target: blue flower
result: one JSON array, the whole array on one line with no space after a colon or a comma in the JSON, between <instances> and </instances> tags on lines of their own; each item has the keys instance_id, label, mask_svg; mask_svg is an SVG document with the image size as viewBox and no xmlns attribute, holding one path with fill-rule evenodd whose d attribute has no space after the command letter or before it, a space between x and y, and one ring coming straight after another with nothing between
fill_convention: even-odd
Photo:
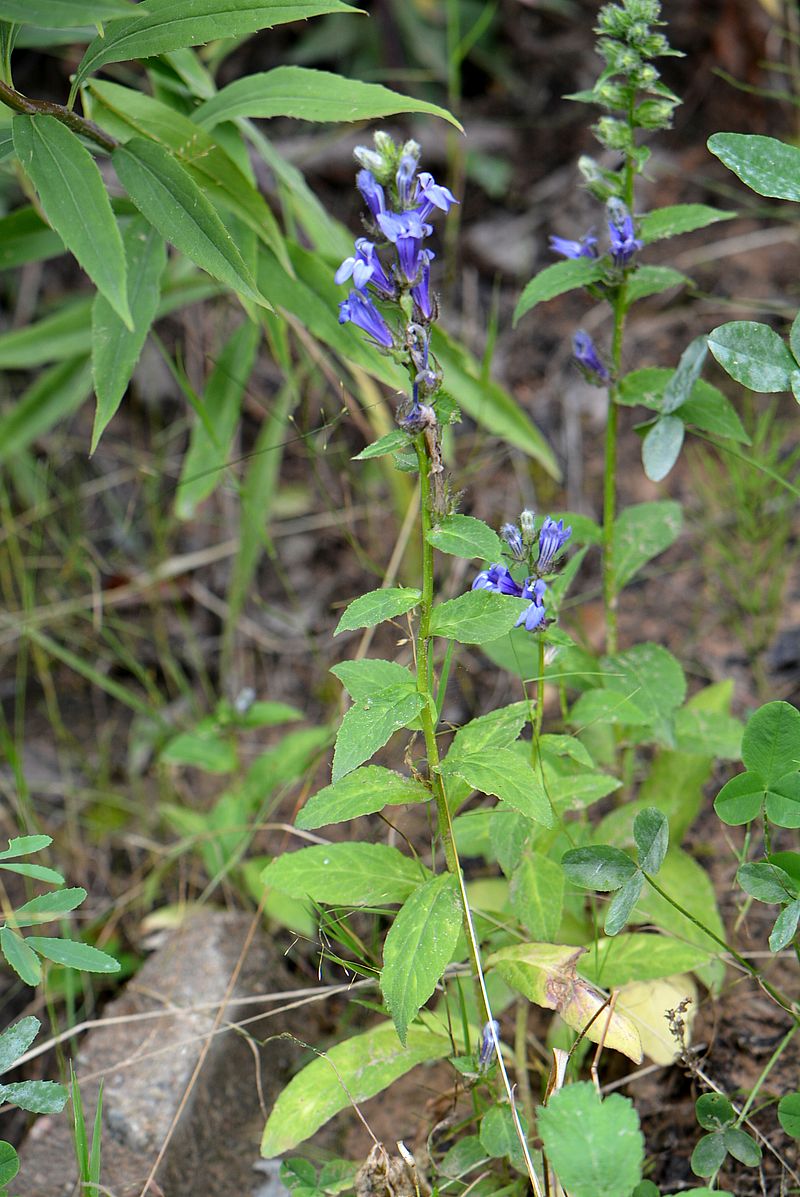
<instances>
[{"instance_id":1,"label":"blue flower","mask_svg":"<svg viewBox=\"0 0 800 1197\"><path fill-rule=\"evenodd\" d=\"M482 1038L478 1056L478 1067L481 1072L487 1069L496 1050L499 1051L499 1040L500 1024L495 1018L485 1024L482 1033Z\"/></svg>"},{"instance_id":2,"label":"blue flower","mask_svg":"<svg viewBox=\"0 0 800 1197\"><path fill-rule=\"evenodd\" d=\"M519 597L523 596L523 588L515 582L508 568L501 564L494 563L477 575L471 586L471 590L487 590L497 593Z\"/></svg>"},{"instance_id":3,"label":"blue flower","mask_svg":"<svg viewBox=\"0 0 800 1197\"><path fill-rule=\"evenodd\" d=\"M578 330L573 336L573 352L575 361L588 381L596 385L606 385L610 379L609 372L599 355L590 335L583 330Z\"/></svg>"},{"instance_id":4,"label":"blue flower","mask_svg":"<svg viewBox=\"0 0 800 1197\"><path fill-rule=\"evenodd\" d=\"M418 163L418 159L414 155L406 153L401 157L396 174L396 183L399 200L402 209L408 207L412 192L412 186Z\"/></svg>"},{"instance_id":5,"label":"blue flower","mask_svg":"<svg viewBox=\"0 0 800 1197\"><path fill-rule=\"evenodd\" d=\"M531 600L529 606L519 615L514 627L524 626L529 631L535 631L543 625L547 614L542 600L547 587L542 579L534 580L530 577L523 586L521 597Z\"/></svg>"},{"instance_id":6,"label":"blue flower","mask_svg":"<svg viewBox=\"0 0 800 1197\"><path fill-rule=\"evenodd\" d=\"M542 573L549 572L554 561L571 535L571 526L564 529L562 518L556 522L548 515L543 522L539 537L538 569Z\"/></svg>"},{"instance_id":7,"label":"blue flower","mask_svg":"<svg viewBox=\"0 0 800 1197\"><path fill-rule=\"evenodd\" d=\"M392 298L396 297L396 286L386 273L377 253L375 245L366 238L358 238L355 243L355 255L345 259L336 272L334 277L337 284L341 284L351 277L359 290L363 290L369 282L384 298Z\"/></svg>"},{"instance_id":8,"label":"blue flower","mask_svg":"<svg viewBox=\"0 0 800 1197\"><path fill-rule=\"evenodd\" d=\"M435 207L447 213L452 205L460 203L446 186L436 184L432 175L428 172L419 172L416 199L421 201L417 210L421 219L426 220L432 213Z\"/></svg>"},{"instance_id":9,"label":"blue flower","mask_svg":"<svg viewBox=\"0 0 800 1197\"><path fill-rule=\"evenodd\" d=\"M633 219L625 204L613 197L607 202L608 226L612 257L614 264L618 267L623 267L629 262L637 250L642 249L642 242L635 237L635 229Z\"/></svg>"},{"instance_id":10,"label":"blue flower","mask_svg":"<svg viewBox=\"0 0 800 1197\"><path fill-rule=\"evenodd\" d=\"M420 282L411 288L411 295L424 320L430 320L433 308L430 293L430 262L436 257L432 250L422 249L419 254L419 262L421 266Z\"/></svg>"},{"instance_id":11,"label":"blue flower","mask_svg":"<svg viewBox=\"0 0 800 1197\"><path fill-rule=\"evenodd\" d=\"M588 232L584 237L577 241L563 238L552 234L549 239L551 251L555 252L568 259L591 258L597 258L597 238Z\"/></svg>"},{"instance_id":12,"label":"blue flower","mask_svg":"<svg viewBox=\"0 0 800 1197\"><path fill-rule=\"evenodd\" d=\"M524 558L525 552L521 531L515 524L507 523L502 526L499 533L506 542L515 558L520 560Z\"/></svg>"},{"instance_id":13,"label":"blue flower","mask_svg":"<svg viewBox=\"0 0 800 1197\"><path fill-rule=\"evenodd\" d=\"M392 347L394 343L394 338L383 316L373 304L361 291L351 291L347 300L342 301L339 306L339 323L353 322L357 326L370 335L378 344L387 349Z\"/></svg>"},{"instance_id":14,"label":"blue flower","mask_svg":"<svg viewBox=\"0 0 800 1197\"><path fill-rule=\"evenodd\" d=\"M422 221L417 211L411 210L400 214L388 213L379 213L376 219L387 239L396 245L401 272L409 283L416 283L422 265L420 258L423 239L432 232L432 226Z\"/></svg>"},{"instance_id":15,"label":"blue flower","mask_svg":"<svg viewBox=\"0 0 800 1197\"><path fill-rule=\"evenodd\" d=\"M357 173L356 184L363 198L373 217L377 219L380 214L386 211L385 194L382 185L378 183L371 171L363 168Z\"/></svg>"}]
</instances>

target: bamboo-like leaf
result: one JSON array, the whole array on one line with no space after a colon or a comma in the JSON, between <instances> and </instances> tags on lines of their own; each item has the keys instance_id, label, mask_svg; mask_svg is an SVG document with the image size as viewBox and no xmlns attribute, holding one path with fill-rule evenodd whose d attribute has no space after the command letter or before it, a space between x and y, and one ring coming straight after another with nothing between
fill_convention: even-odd
<instances>
[{"instance_id":1,"label":"bamboo-like leaf","mask_svg":"<svg viewBox=\"0 0 800 1197\"><path fill-rule=\"evenodd\" d=\"M135 16L135 7L126 0L0 0L0 20L31 25L45 29L70 29Z\"/></svg>"}]
</instances>

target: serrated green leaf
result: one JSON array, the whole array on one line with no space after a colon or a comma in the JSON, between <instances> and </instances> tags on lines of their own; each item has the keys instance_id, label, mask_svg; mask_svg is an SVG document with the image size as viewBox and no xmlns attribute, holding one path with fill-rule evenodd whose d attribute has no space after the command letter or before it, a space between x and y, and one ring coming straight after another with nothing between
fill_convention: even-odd
<instances>
[{"instance_id":1,"label":"serrated green leaf","mask_svg":"<svg viewBox=\"0 0 800 1197\"><path fill-rule=\"evenodd\" d=\"M547 1104L538 1111L538 1126L549 1161L554 1167L559 1180L572 1197L627 1197L641 1179L644 1160L644 1141L636 1112L630 1099L614 1094L602 1100L591 1082L577 1082L552 1093Z\"/></svg>"},{"instance_id":2,"label":"serrated green leaf","mask_svg":"<svg viewBox=\"0 0 800 1197\"><path fill-rule=\"evenodd\" d=\"M731 133L717 133L710 137L707 144L710 151L715 155L749 187L758 194L768 197L800 201L800 149L771 137Z\"/></svg>"},{"instance_id":3,"label":"serrated green leaf","mask_svg":"<svg viewBox=\"0 0 800 1197\"><path fill-rule=\"evenodd\" d=\"M407 448L409 443L409 438L407 433L400 429L392 429L391 431L365 447L362 451L355 455L352 460L367 460L387 455Z\"/></svg>"},{"instance_id":4,"label":"serrated green leaf","mask_svg":"<svg viewBox=\"0 0 800 1197\"><path fill-rule=\"evenodd\" d=\"M161 279L166 263L166 248L163 239L142 216L130 221L123 240L127 264L128 301L133 323L132 329L127 328L104 296L98 293L92 307L92 370L97 404L90 452L94 453L102 433L119 407L158 309Z\"/></svg>"},{"instance_id":5,"label":"serrated green leaf","mask_svg":"<svg viewBox=\"0 0 800 1197\"><path fill-rule=\"evenodd\" d=\"M395 587L376 590L360 596L350 603L342 615L334 632L335 636L344 631L370 627L403 614L417 606L421 600L422 595L420 589L404 587Z\"/></svg>"},{"instance_id":6,"label":"serrated green leaf","mask_svg":"<svg viewBox=\"0 0 800 1197\"><path fill-rule=\"evenodd\" d=\"M440 117L462 130L460 123L445 109L433 104L396 93L381 85L348 79L333 73L296 66L282 66L266 72L247 75L222 88L218 94L201 105L193 114L193 120L207 128L242 117L261 118L284 116L308 121L337 122L370 120L403 112L421 112Z\"/></svg>"},{"instance_id":7,"label":"serrated green leaf","mask_svg":"<svg viewBox=\"0 0 800 1197\"><path fill-rule=\"evenodd\" d=\"M82 971L110 974L120 971L120 963L110 955L93 946L79 942L47 937L28 936L25 943L43 957L56 963Z\"/></svg>"},{"instance_id":8,"label":"serrated green leaf","mask_svg":"<svg viewBox=\"0 0 800 1197\"><path fill-rule=\"evenodd\" d=\"M517 1169L524 1173L526 1166L513 1115L509 1106L496 1104L489 1107L480 1122L480 1142L485 1154L494 1159L508 1158ZM527 1136L528 1127L524 1112L518 1111L523 1131Z\"/></svg>"},{"instance_id":9,"label":"serrated green leaf","mask_svg":"<svg viewBox=\"0 0 800 1197\"><path fill-rule=\"evenodd\" d=\"M524 289L516 306L513 318L514 326L520 318L538 304L575 289L587 286L602 279L606 270L601 262L588 258L580 258L557 262L545 268L530 280Z\"/></svg>"},{"instance_id":10,"label":"serrated green leaf","mask_svg":"<svg viewBox=\"0 0 800 1197\"><path fill-rule=\"evenodd\" d=\"M51 1081L30 1080L6 1085L0 1084L0 1102L8 1103L30 1112L41 1114L53 1114L62 1112L68 1098L67 1089L62 1085Z\"/></svg>"},{"instance_id":11,"label":"serrated green leaf","mask_svg":"<svg viewBox=\"0 0 800 1197\"><path fill-rule=\"evenodd\" d=\"M786 702L776 701L765 704L753 713L746 725L742 742L742 760L748 770L759 775L767 785L782 778L788 773L800 768L800 711Z\"/></svg>"},{"instance_id":12,"label":"serrated green leaf","mask_svg":"<svg viewBox=\"0 0 800 1197\"><path fill-rule=\"evenodd\" d=\"M673 655L660 645L645 643L603 659L602 666L605 687L632 700L647 718L648 724L672 747L671 717L684 700L686 693L686 679L680 664Z\"/></svg>"},{"instance_id":13,"label":"serrated green leaf","mask_svg":"<svg viewBox=\"0 0 800 1197\"><path fill-rule=\"evenodd\" d=\"M404 902L417 887L431 876L429 870L392 847L380 844L352 842L305 848L281 856L270 863L261 875L264 886L278 889L292 897L305 898L332 905L343 904L349 906Z\"/></svg>"},{"instance_id":14,"label":"serrated green leaf","mask_svg":"<svg viewBox=\"0 0 800 1197\"><path fill-rule=\"evenodd\" d=\"M520 599L486 590L472 590L455 598L435 605L432 612L430 624L430 634L440 636L465 644L481 644L495 640L511 631L521 612L527 608L528 603Z\"/></svg>"},{"instance_id":15,"label":"serrated green leaf","mask_svg":"<svg viewBox=\"0 0 800 1197\"><path fill-rule=\"evenodd\" d=\"M296 826L305 829L313 829L348 820L379 811L385 806L428 801L432 794L422 782L378 766L365 766L356 770L309 798L296 818Z\"/></svg>"},{"instance_id":16,"label":"serrated green leaf","mask_svg":"<svg viewBox=\"0 0 800 1197\"><path fill-rule=\"evenodd\" d=\"M15 928L25 927L54 920L73 910L83 902L87 895L86 890L79 887L65 889L35 897L14 910L13 914L8 921Z\"/></svg>"},{"instance_id":17,"label":"serrated green leaf","mask_svg":"<svg viewBox=\"0 0 800 1197\"><path fill-rule=\"evenodd\" d=\"M401 1042L406 1043L409 1024L433 992L453 954L462 924L462 911L456 878L452 874L443 873L420 886L407 900L396 916L385 941L381 977L381 989Z\"/></svg>"},{"instance_id":18,"label":"serrated green leaf","mask_svg":"<svg viewBox=\"0 0 800 1197\"><path fill-rule=\"evenodd\" d=\"M42 973L40 962L33 951L22 937L14 933L7 925L0 929L0 949L8 964L26 985L36 986L40 982Z\"/></svg>"},{"instance_id":19,"label":"serrated green leaf","mask_svg":"<svg viewBox=\"0 0 800 1197\"><path fill-rule=\"evenodd\" d=\"M387 1022L330 1048L319 1059L315 1059L293 1078L280 1094L269 1116L261 1143L261 1156L272 1158L294 1147L308 1138L335 1114L355 1102L360 1103L379 1093L418 1064L445 1057L451 1053L450 1040L422 1027L411 1027L405 1048L401 1043L393 1025Z\"/></svg>"},{"instance_id":20,"label":"serrated green leaf","mask_svg":"<svg viewBox=\"0 0 800 1197\"><path fill-rule=\"evenodd\" d=\"M337 735L331 778L335 782L365 762L386 743L394 732L414 722L426 701L413 685L393 685L356 700L344 716Z\"/></svg>"},{"instance_id":21,"label":"serrated green leaf","mask_svg":"<svg viewBox=\"0 0 800 1197\"><path fill-rule=\"evenodd\" d=\"M682 526L682 510L680 504L672 501L659 501L632 505L622 511L615 525L614 544L614 565L617 588L623 588L646 563L669 547L680 534Z\"/></svg>"},{"instance_id":22,"label":"serrated green leaf","mask_svg":"<svg viewBox=\"0 0 800 1197\"><path fill-rule=\"evenodd\" d=\"M0 865L0 867L17 875L44 882L48 884L60 885L64 883L64 877L57 871L44 866L25 863L16 863L12 862Z\"/></svg>"},{"instance_id":23,"label":"serrated green leaf","mask_svg":"<svg viewBox=\"0 0 800 1197\"><path fill-rule=\"evenodd\" d=\"M632 981L654 980L690 971L708 961L709 953L698 945L689 944L661 935L630 932L599 940L579 962L579 972L595 984L609 990L618 988Z\"/></svg>"},{"instance_id":24,"label":"serrated green leaf","mask_svg":"<svg viewBox=\"0 0 800 1197\"><path fill-rule=\"evenodd\" d=\"M628 302L632 303L654 294L659 294L672 288L691 284L692 280L681 272L673 268L660 266L642 266L631 275L628 281L626 294Z\"/></svg>"},{"instance_id":25,"label":"serrated green leaf","mask_svg":"<svg viewBox=\"0 0 800 1197\"><path fill-rule=\"evenodd\" d=\"M654 210L645 214L639 218L638 235L645 245L656 241L696 230L717 222L731 219L736 216L736 212L719 210L702 204L678 204Z\"/></svg>"},{"instance_id":26,"label":"serrated green leaf","mask_svg":"<svg viewBox=\"0 0 800 1197\"><path fill-rule=\"evenodd\" d=\"M572 707L569 714L569 723L579 729L590 727L596 723L606 723L625 726L647 726L649 722L649 715L637 705L635 698L605 689L589 690L581 695Z\"/></svg>"},{"instance_id":27,"label":"serrated green leaf","mask_svg":"<svg viewBox=\"0 0 800 1197\"><path fill-rule=\"evenodd\" d=\"M379 659L365 658L359 660L345 661L333 666L330 671L338 678L351 698L356 701L367 698L374 692L392 686L415 685L414 678L408 669L398 663Z\"/></svg>"},{"instance_id":28,"label":"serrated green leaf","mask_svg":"<svg viewBox=\"0 0 800 1197\"><path fill-rule=\"evenodd\" d=\"M117 314L129 328L132 324L127 295L127 266L121 237L106 188L94 159L75 134L54 117L46 115L16 115L13 121L14 147L22 165L34 184L47 219Z\"/></svg>"},{"instance_id":29,"label":"serrated green leaf","mask_svg":"<svg viewBox=\"0 0 800 1197\"><path fill-rule=\"evenodd\" d=\"M469 560L476 559L492 562L498 562L502 560L503 547L497 534L483 521L467 515L455 514L443 518L428 534L427 540L440 551Z\"/></svg>"},{"instance_id":30,"label":"serrated green leaf","mask_svg":"<svg viewBox=\"0 0 800 1197\"><path fill-rule=\"evenodd\" d=\"M41 1025L39 1020L33 1016L27 1016L7 1028L0 1036L0 1074L7 1072L28 1049L37 1035Z\"/></svg>"},{"instance_id":31,"label":"serrated green leaf","mask_svg":"<svg viewBox=\"0 0 800 1197\"><path fill-rule=\"evenodd\" d=\"M532 939L538 942L555 942L562 918L564 894L564 874L560 865L542 853L533 852L523 857L513 872L510 885L510 898L512 910Z\"/></svg>"},{"instance_id":32,"label":"serrated green leaf","mask_svg":"<svg viewBox=\"0 0 800 1197\"><path fill-rule=\"evenodd\" d=\"M675 735L677 749L685 753L706 755L721 759L736 760L740 758L743 728L740 721L725 712L684 707L677 711L675 717Z\"/></svg>"},{"instance_id":33,"label":"serrated green leaf","mask_svg":"<svg viewBox=\"0 0 800 1197\"><path fill-rule=\"evenodd\" d=\"M126 0L0 0L0 20L36 26L43 29L73 29L83 26L90 26L122 18L135 16L135 7Z\"/></svg>"},{"instance_id":34,"label":"serrated green leaf","mask_svg":"<svg viewBox=\"0 0 800 1197\"><path fill-rule=\"evenodd\" d=\"M780 336L766 324L749 321L733 321L715 328L708 336L709 348L718 362L734 380L759 393L787 392L792 390L792 379L798 368L797 364Z\"/></svg>"},{"instance_id":35,"label":"serrated green leaf","mask_svg":"<svg viewBox=\"0 0 800 1197\"><path fill-rule=\"evenodd\" d=\"M460 748L455 751L451 749L441 766L444 777L455 775L479 792L496 796L520 813L540 824L548 827L553 825L554 815L538 774L529 763L510 748L497 748L488 753L484 751L465 752Z\"/></svg>"},{"instance_id":36,"label":"serrated green leaf","mask_svg":"<svg viewBox=\"0 0 800 1197\"><path fill-rule=\"evenodd\" d=\"M677 461L684 440L685 426L682 419L675 415L667 415L659 418L648 431L642 444L642 460L645 474L651 481L658 482L667 476Z\"/></svg>"},{"instance_id":37,"label":"serrated green leaf","mask_svg":"<svg viewBox=\"0 0 800 1197\"><path fill-rule=\"evenodd\" d=\"M33 835L11 838L8 842L8 847L0 852L0 861L6 860L35 853L49 846L52 842L52 837L45 835Z\"/></svg>"}]
</instances>

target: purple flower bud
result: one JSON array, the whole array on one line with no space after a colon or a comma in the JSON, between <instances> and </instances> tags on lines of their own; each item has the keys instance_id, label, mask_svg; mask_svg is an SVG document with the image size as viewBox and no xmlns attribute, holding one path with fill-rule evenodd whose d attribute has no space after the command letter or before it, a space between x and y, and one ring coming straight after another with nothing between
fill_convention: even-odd
<instances>
[{"instance_id":1,"label":"purple flower bud","mask_svg":"<svg viewBox=\"0 0 800 1197\"><path fill-rule=\"evenodd\" d=\"M411 154L402 154L396 174L396 182L401 208L404 209L408 207L412 192L412 186L418 163L417 158Z\"/></svg>"},{"instance_id":2,"label":"purple flower bud","mask_svg":"<svg viewBox=\"0 0 800 1197\"><path fill-rule=\"evenodd\" d=\"M460 203L446 186L436 184L432 175L428 172L421 172L418 177L417 194L416 198L419 205L417 210L421 219L426 220L432 213L435 207L447 213L452 205Z\"/></svg>"},{"instance_id":3,"label":"purple flower bud","mask_svg":"<svg viewBox=\"0 0 800 1197\"><path fill-rule=\"evenodd\" d=\"M411 295L424 321L430 320L433 308L430 292L430 262L436 257L432 250L422 249L419 254L419 261L421 265L421 275L419 283L411 288Z\"/></svg>"},{"instance_id":4,"label":"purple flower bud","mask_svg":"<svg viewBox=\"0 0 800 1197\"><path fill-rule=\"evenodd\" d=\"M471 590L487 590L497 593L519 597L523 595L522 587L515 582L508 568L503 565L494 563L477 575L471 586Z\"/></svg>"},{"instance_id":5,"label":"purple flower bud","mask_svg":"<svg viewBox=\"0 0 800 1197\"><path fill-rule=\"evenodd\" d=\"M351 291L347 300L342 301L339 306L339 323L353 322L357 326L370 335L378 344L387 349L392 347L394 343L394 338L383 316L373 304L361 291Z\"/></svg>"},{"instance_id":6,"label":"purple flower bud","mask_svg":"<svg viewBox=\"0 0 800 1197\"><path fill-rule=\"evenodd\" d=\"M531 600L529 606L519 615L514 627L524 626L529 631L535 631L543 625L546 617L546 613L543 601L543 597L546 590L546 585L542 579L535 580L528 578L522 589L522 598Z\"/></svg>"},{"instance_id":7,"label":"purple flower bud","mask_svg":"<svg viewBox=\"0 0 800 1197\"><path fill-rule=\"evenodd\" d=\"M521 531L516 525L508 523L501 526L500 533L502 537L506 542L515 558L520 560L524 558L525 552Z\"/></svg>"},{"instance_id":8,"label":"purple flower bud","mask_svg":"<svg viewBox=\"0 0 800 1197\"><path fill-rule=\"evenodd\" d=\"M610 374L599 355L590 335L583 330L578 330L573 336L573 352L575 361L588 381L596 385L606 385L610 379Z\"/></svg>"},{"instance_id":9,"label":"purple flower bud","mask_svg":"<svg viewBox=\"0 0 800 1197\"><path fill-rule=\"evenodd\" d=\"M497 1020L493 1019L486 1023L483 1029L481 1044L478 1055L478 1065L479 1071L486 1071L496 1050L499 1052L499 1038L500 1026Z\"/></svg>"},{"instance_id":10,"label":"purple flower bud","mask_svg":"<svg viewBox=\"0 0 800 1197\"><path fill-rule=\"evenodd\" d=\"M370 170L362 169L356 175L356 185L372 215L376 220L380 213L386 212L385 195L382 185L375 178Z\"/></svg>"},{"instance_id":11,"label":"purple flower bud","mask_svg":"<svg viewBox=\"0 0 800 1197\"><path fill-rule=\"evenodd\" d=\"M642 242L635 237L635 228L632 216L624 203L618 199L612 198L607 201L608 226L612 257L614 264L618 267L623 267L629 262L637 250L642 249Z\"/></svg>"},{"instance_id":12,"label":"purple flower bud","mask_svg":"<svg viewBox=\"0 0 800 1197\"><path fill-rule=\"evenodd\" d=\"M591 258L597 258L597 238L588 232L584 237L577 241L563 238L552 234L549 239L551 251L559 254L568 259Z\"/></svg>"},{"instance_id":13,"label":"purple flower bud","mask_svg":"<svg viewBox=\"0 0 800 1197\"><path fill-rule=\"evenodd\" d=\"M542 573L549 572L555 559L571 535L571 526L564 529L563 524L563 519L556 521L547 515L540 530L539 541L538 570Z\"/></svg>"},{"instance_id":14,"label":"purple flower bud","mask_svg":"<svg viewBox=\"0 0 800 1197\"><path fill-rule=\"evenodd\" d=\"M378 214L376 218L381 229L389 241L396 245L401 272L409 283L415 283L421 267L420 259L422 240L432 232L432 226L423 222L415 209L399 214L389 212Z\"/></svg>"}]
</instances>

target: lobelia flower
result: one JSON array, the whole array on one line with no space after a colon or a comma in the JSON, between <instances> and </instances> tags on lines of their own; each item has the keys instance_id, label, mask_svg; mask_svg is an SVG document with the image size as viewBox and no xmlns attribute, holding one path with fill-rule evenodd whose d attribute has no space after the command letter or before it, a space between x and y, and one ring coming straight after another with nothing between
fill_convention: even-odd
<instances>
[{"instance_id":1,"label":"lobelia flower","mask_svg":"<svg viewBox=\"0 0 800 1197\"><path fill-rule=\"evenodd\" d=\"M549 239L550 249L568 259L588 258L593 259L598 258L597 247L597 238L588 232L584 237L577 241L564 238L552 234Z\"/></svg>"},{"instance_id":2,"label":"lobelia flower","mask_svg":"<svg viewBox=\"0 0 800 1197\"><path fill-rule=\"evenodd\" d=\"M578 330L573 337L573 352L575 361L588 381L596 385L606 385L610 380L609 372L599 355L590 335L583 330Z\"/></svg>"},{"instance_id":3,"label":"lobelia flower","mask_svg":"<svg viewBox=\"0 0 800 1197\"><path fill-rule=\"evenodd\" d=\"M406 209L409 205L412 192L412 188L419 158L409 153L403 153L395 176L398 195L402 209Z\"/></svg>"},{"instance_id":4,"label":"lobelia flower","mask_svg":"<svg viewBox=\"0 0 800 1197\"><path fill-rule=\"evenodd\" d=\"M525 550L520 529L515 524L507 523L502 526L499 533L506 542L514 557L521 561L525 556Z\"/></svg>"},{"instance_id":5,"label":"lobelia flower","mask_svg":"<svg viewBox=\"0 0 800 1197\"><path fill-rule=\"evenodd\" d=\"M386 211L385 195L384 188L377 181L370 170L362 169L356 174L356 185L372 215L376 220L381 213Z\"/></svg>"},{"instance_id":6,"label":"lobelia flower","mask_svg":"<svg viewBox=\"0 0 800 1197\"><path fill-rule=\"evenodd\" d=\"M625 204L616 198L612 198L607 201L608 226L612 257L614 264L618 267L623 267L629 262L637 250L642 249L642 242L635 237L635 229L633 219Z\"/></svg>"},{"instance_id":7,"label":"lobelia flower","mask_svg":"<svg viewBox=\"0 0 800 1197\"><path fill-rule=\"evenodd\" d=\"M362 291L369 282L383 298L394 298L396 294L396 286L386 273L377 253L375 245L366 238L358 238L355 243L355 255L344 260L336 272L334 279L337 284L341 284L351 277L356 287Z\"/></svg>"},{"instance_id":8,"label":"lobelia flower","mask_svg":"<svg viewBox=\"0 0 800 1197\"><path fill-rule=\"evenodd\" d=\"M419 262L421 266L421 275L419 283L411 288L411 295L424 320L430 320L432 314L433 306L430 294L430 262L436 257L432 250L422 249L419 254Z\"/></svg>"},{"instance_id":9,"label":"lobelia flower","mask_svg":"<svg viewBox=\"0 0 800 1197\"><path fill-rule=\"evenodd\" d=\"M539 541L538 570L542 573L549 572L554 561L571 535L571 526L564 529L563 519L556 521L547 515L540 530Z\"/></svg>"},{"instance_id":10,"label":"lobelia flower","mask_svg":"<svg viewBox=\"0 0 800 1197\"><path fill-rule=\"evenodd\" d=\"M478 1056L478 1066L480 1072L487 1069L495 1052L499 1050L499 1041L500 1024L495 1018L485 1024L482 1033L482 1038Z\"/></svg>"},{"instance_id":11,"label":"lobelia flower","mask_svg":"<svg viewBox=\"0 0 800 1197\"><path fill-rule=\"evenodd\" d=\"M419 172L416 198L418 202L417 212L422 220L426 220L433 212L434 208L438 208L446 214L452 205L460 203L446 186L436 184L432 175L428 172Z\"/></svg>"},{"instance_id":12,"label":"lobelia flower","mask_svg":"<svg viewBox=\"0 0 800 1197\"><path fill-rule=\"evenodd\" d=\"M394 339L390 329L382 315L366 295L359 291L351 291L347 299L341 302L339 306L339 323L353 322L357 326L367 333L381 346L388 349L393 347Z\"/></svg>"},{"instance_id":13,"label":"lobelia flower","mask_svg":"<svg viewBox=\"0 0 800 1197\"><path fill-rule=\"evenodd\" d=\"M519 615L514 627L524 626L529 631L535 631L543 625L547 614L542 600L547 587L542 579L534 580L529 578L523 586L521 596L522 598L531 600L529 606Z\"/></svg>"},{"instance_id":14,"label":"lobelia flower","mask_svg":"<svg viewBox=\"0 0 800 1197\"><path fill-rule=\"evenodd\" d=\"M416 283L422 264L420 259L423 239L432 232L432 225L424 223L415 209L399 214L389 212L377 214L376 220L387 239L396 245L400 268L408 283Z\"/></svg>"},{"instance_id":15,"label":"lobelia flower","mask_svg":"<svg viewBox=\"0 0 800 1197\"><path fill-rule=\"evenodd\" d=\"M535 524L535 516L533 511L526 509L520 513L520 527L523 544L527 546L533 543Z\"/></svg>"},{"instance_id":16,"label":"lobelia flower","mask_svg":"<svg viewBox=\"0 0 800 1197\"><path fill-rule=\"evenodd\" d=\"M471 586L471 590L486 590L516 597L523 597L523 588L515 582L508 568L501 564L494 563L477 575Z\"/></svg>"}]
</instances>

